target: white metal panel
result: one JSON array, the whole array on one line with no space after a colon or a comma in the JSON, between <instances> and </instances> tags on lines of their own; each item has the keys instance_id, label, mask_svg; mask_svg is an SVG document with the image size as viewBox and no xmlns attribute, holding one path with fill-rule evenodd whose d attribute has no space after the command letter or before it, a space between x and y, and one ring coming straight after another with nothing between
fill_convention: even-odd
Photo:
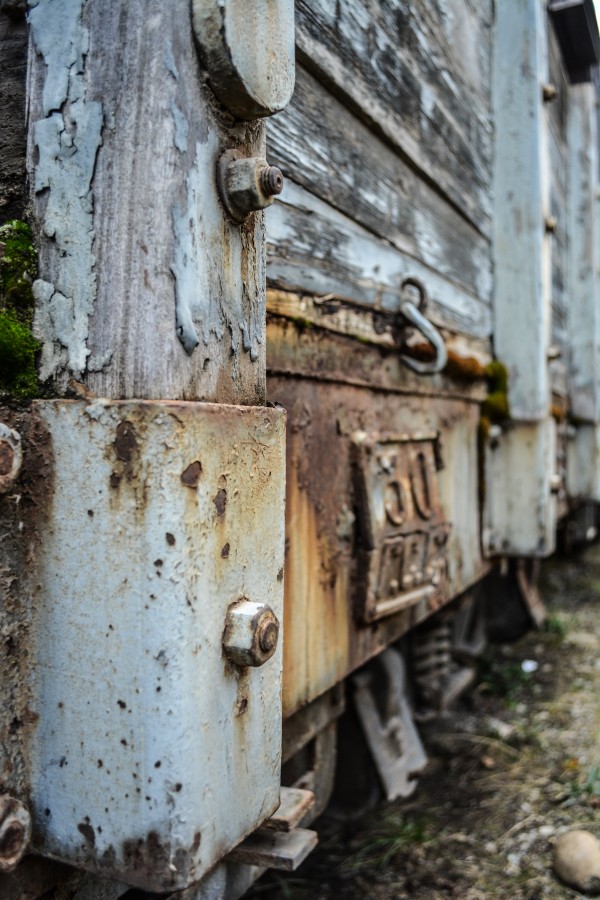
<instances>
[{"instance_id":1,"label":"white metal panel","mask_svg":"<svg viewBox=\"0 0 600 900\"><path fill-rule=\"evenodd\" d=\"M53 450L53 484L49 528L30 565L41 649L35 663L34 695L39 719L31 747L31 797L37 851L155 890L175 889L198 879L277 807L279 801L281 721L281 649L260 668L237 668L223 656L222 643L227 608L241 596L270 605L281 622L284 542L285 416L280 410L178 402L59 401L39 402L35 407L48 428Z\"/></svg>"},{"instance_id":2,"label":"white metal panel","mask_svg":"<svg viewBox=\"0 0 600 900\"><path fill-rule=\"evenodd\" d=\"M572 85L569 91L568 131L569 136L570 242L570 288L569 311L571 412L575 418L591 423L600 421L600 310L598 286L598 223L594 214L596 201L598 155L597 148L595 91L592 84Z\"/></svg>"},{"instance_id":3,"label":"white metal panel","mask_svg":"<svg viewBox=\"0 0 600 900\"><path fill-rule=\"evenodd\" d=\"M600 256L598 211L598 141L595 87L588 83L571 86L568 121L570 152L569 186L570 190L570 274L569 331L570 345L569 368L570 405L573 418L577 422L567 446L567 491L576 500L600 500L600 297L598 271Z\"/></svg>"},{"instance_id":4,"label":"white metal panel","mask_svg":"<svg viewBox=\"0 0 600 900\"><path fill-rule=\"evenodd\" d=\"M545 556L555 548L556 499L552 492L556 452L556 425L550 417L551 390L548 360L551 330L551 237L545 224L550 212L547 120L542 98L542 85L547 79L547 27L545 5L541 0L516 0L497 4L493 51L493 101L495 129L493 249L495 282L493 311L495 355L507 367L510 420L501 430L493 426L489 433L497 432L488 443L485 458L485 497L483 517L483 544L486 555Z\"/></svg>"},{"instance_id":5,"label":"white metal panel","mask_svg":"<svg viewBox=\"0 0 600 900\"><path fill-rule=\"evenodd\" d=\"M592 500L600 502L600 424L588 424L582 423L575 428L568 443L567 452L567 492L571 498L579 500Z\"/></svg>"},{"instance_id":6,"label":"white metal panel","mask_svg":"<svg viewBox=\"0 0 600 900\"><path fill-rule=\"evenodd\" d=\"M544 3L539 0L515 0L497 4L493 51L493 98L495 122L494 206L493 235L495 275L494 306L494 343L496 354L509 369L509 401L513 420L532 421L544 419L549 413L549 378L547 358L550 336L550 237L545 233L544 222L549 212L549 188L545 116L542 100L542 84L547 78L546 26Z\"/></svg>"},{"instance_id":7,"label":"white metal panel","mask_svg":"<svg viewBox=\"0 0 600 900\"><path fill-rule=\"evenodd\" d=\"M547 556L555 550L556 498L551 491L551 476L554 471L556 456L556 422L551 418L539 423L510 425L497 434L492 429L485 453L485 466L486 474L483 519L483 547L485 555Z\"/></svg>"}]
</instances>

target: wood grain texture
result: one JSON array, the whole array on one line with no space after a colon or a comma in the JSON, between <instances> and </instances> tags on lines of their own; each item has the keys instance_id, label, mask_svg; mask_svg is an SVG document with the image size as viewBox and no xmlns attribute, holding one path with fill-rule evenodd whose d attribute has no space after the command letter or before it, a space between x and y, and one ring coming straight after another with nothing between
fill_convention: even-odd
<instances>
[{"instance_id":1,"label":"wood grain texture","mask_svg":"<svg viewBox=\"0 0 600 900\"><path fill-rule=\"evenodd\" d=\"M0 225L12 218L23 219L26 206L25 166L25 80L27 64L27 30L25 22L25 3L12 2L0 4L0 108L2 112L0 118Z\"/></svg>"},{"instance_id":2,"label":"wood grain texture","mask_svg":"<svg viewBox=\"0 0 600 900\"><path fill-rule=\"evenodd\" d=\"M494 4L457 0L366 0L339 0L334 4L297 0L297 45L300 59L347 104L409 159L411 164L485 233L489 232L491 204L489 188L491 165L491 125L489 105L491 28Z\"/></svg>"},{"instance_id":3,"label":"wood grain texture","mask_svg":"<svg viewBox=\"0 0 600 900\"><path fill-rule=\"evenodd\" d=\"M288 182L284 193L285 201L276 202L266 213L268 243L267 258L267 279L270 286L292 291L317 295L331 294L365 306L395 311L399 308L402 281L407 277L415 276L423 280L431 300L427 314L436 324L477 337L487 337L491 331L491 315L489 307L476 296L370 232L296 184Z\"/></svg>"},{"instance_id":4,"label":"wood grain texture","mask_svg":"<svg viewBox=\"0 0 600 900\"><path fill-rule=\"evenodd\" d=\"M267 144L270 161L280 166L287 176L370 231L454 281L484 301L491 301L491 258L489 241L434 189L396 152L377 136L306 70L298 66L294 97L288 109L267 123Z\"/></svg>"},{"instance_id":5,"label":"wood grain texture","mask_svg":"<svg viewBox=\"0 0 600 900\"><path fill-rule=\"evenodd\" d=\"M261 214L241 227L229 224L218 201L214 175L217 159L226 147L241 147L250 155L264 155L264 125L237 124L217 107L205 83L193 39L188 0L166 4L156 0L77 0L67 5L38 0L30 12L32 36L29 87L29 163L40 250L40 274L36 328L43 343L42 377L61 394L73 378L98 395L114 398L179 398L255 404L264 400L264 234ZM177 332L187 339L187 353Z\"/></svg>"}]
</instances>

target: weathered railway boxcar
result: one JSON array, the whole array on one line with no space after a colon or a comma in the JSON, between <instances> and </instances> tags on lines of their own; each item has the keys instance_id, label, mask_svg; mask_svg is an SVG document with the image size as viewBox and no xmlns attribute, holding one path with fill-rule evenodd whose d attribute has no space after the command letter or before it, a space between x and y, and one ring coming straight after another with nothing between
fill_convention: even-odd
<instances>
[{"instance_id":1,"label":"weathered railway boxcar","mask_svg":"<svg viewBox=\"0 0 600 900\"><path fill-rule=\"evenodd\" d=\"M169 896L174 900L235 900L265 867L296 868L318 841L312 824L332 798L345 814L367 802L378 786L391 798L410 795L426 762L417 723L449 705L468 686L487 631L507 635L544 618L536 583L536 560L553 553L559 533L567 544L594 539L600 490L600 335L598 205L598 31L592 0L336 0L172 0L32 0L0 3L1 69L7 112L0 126L0 401L0 600L2 719L0 735L0 896L102 898Z\"/></svg>"}]
</instances>

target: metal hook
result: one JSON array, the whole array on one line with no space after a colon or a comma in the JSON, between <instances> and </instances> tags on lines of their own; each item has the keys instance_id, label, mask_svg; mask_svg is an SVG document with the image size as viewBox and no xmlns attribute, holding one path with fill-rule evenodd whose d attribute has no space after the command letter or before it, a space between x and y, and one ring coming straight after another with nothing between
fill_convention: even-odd
<instances>
[{"instance_id":1,"label":"metal hook","mask_svg":"<svg viewBox=\"0 0 600 900\"><path fill-rule=\"evenodd\" d=\"M405 319L417 328L420 332L432 346L435 352L435 358L430 362L424 362L402 355L401 360L406 366L419 374L434 374L443 370L447 362L447 351L443 337L435 327L423 314L426 307L428 298L424 285L417 278L406 278L402 285L402 289L408 286L414 287L419 291L420 299L418 308L411 300L404 300L400 306L400 312Z\"/></svg>"}]
</instances>

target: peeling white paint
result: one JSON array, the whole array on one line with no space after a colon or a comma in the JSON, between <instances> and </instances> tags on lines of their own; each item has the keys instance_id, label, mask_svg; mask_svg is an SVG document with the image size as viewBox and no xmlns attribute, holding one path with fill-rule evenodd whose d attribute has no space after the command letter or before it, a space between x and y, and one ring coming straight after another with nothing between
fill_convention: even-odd
<instances>
[{"instance_id":1,"label":"peeling white paint","mask_svg":"<svg viewBox=\"0 0 600 900\"><path fill-rule=\"evenodd\" d=\"M29 20L35 48L46 62L46 76L43 91L43 110L46 116L34 124L34 142L40 155L34 171L34 189L36 193L47 191L47 202L42 223L45 235L56 243L58 265L52 282L43 279L33 284L37 304L34 330L43 344L40 377L45 380L56 374L59 367L65 366L76 376L85 371L87 356L88 320L93 311L96 292L95 257L92 251L94 238L92 181L97 152L102 140L103 112L101 102L85 100L84 59L89 49L89 32L80 22L84 0L40 0L30 9Z\"/></svg>"},{"instance_id":2,"label":"peeling white paint","mask_svg":"<svg viewBox=\"0 0 600 900\"><path fill-rule=\"evenodd\" d=\"M197 142L195 161L186 178L186 204L184 208L176 206L172 212L175 241L174 259L171 268L175 281L177 333L187 353L191 355L202 339L207 347L213 334L221 341L229 331L233 355L239 354L240 346L255 362L259 356L256 346L260 341L262 319L258 312L248 323L243 312L248 303L247 290L242 279L242 236L239 226L223 226L224 213L218 198L215 179L207 179L207 172L214 173L220 149L218 138L213 132L204 143Z\"/></svg>"},{"instance_id":3,"label":"peeling white paint","mask_svg":"<svg viewBox=\"0 0 600 900\"><path fill-rule=\"evenodd\" d=\"M173 209L173 225L175 240L175 258L171 268L175 279L177 333L187 353L191 354L200 341L196 327L197 322L201 327L204 340L207 344L212 331L221 340L225 329L218 296L212 292L207 264L203 251L210 239L211 233L215 233L220 216L216 192L207 192L205 174L207 166L213 170L216 150L216 137L210 134L206 143L197 143L195 162L186 179L187 203L185 210L178 206Z\"/></svg>"},{"instance_id":4,"label":"peeling white paint","mask_svg":"<svg viewBox=\"0 0 600 900\"><path fill-rule=\"evenodd\" d=\"M175 103L171 103L171 109L175 128L174 137L174 145L180 152L185 153L188 147L188 142L189 122L183 113Z\"/></svg>"},{"instance_id":5,"label":"peeling white paint","mask_svg":"<svg viewBox=\"0 0 600 900\"><path fill-rule=\"evenodd\" d=\"M173 76L177 81L179 78L179 72L175 60L171 43L167 42L165 45L164 56L164 62L167 69Z\"/></svg>"}]
</instances>

